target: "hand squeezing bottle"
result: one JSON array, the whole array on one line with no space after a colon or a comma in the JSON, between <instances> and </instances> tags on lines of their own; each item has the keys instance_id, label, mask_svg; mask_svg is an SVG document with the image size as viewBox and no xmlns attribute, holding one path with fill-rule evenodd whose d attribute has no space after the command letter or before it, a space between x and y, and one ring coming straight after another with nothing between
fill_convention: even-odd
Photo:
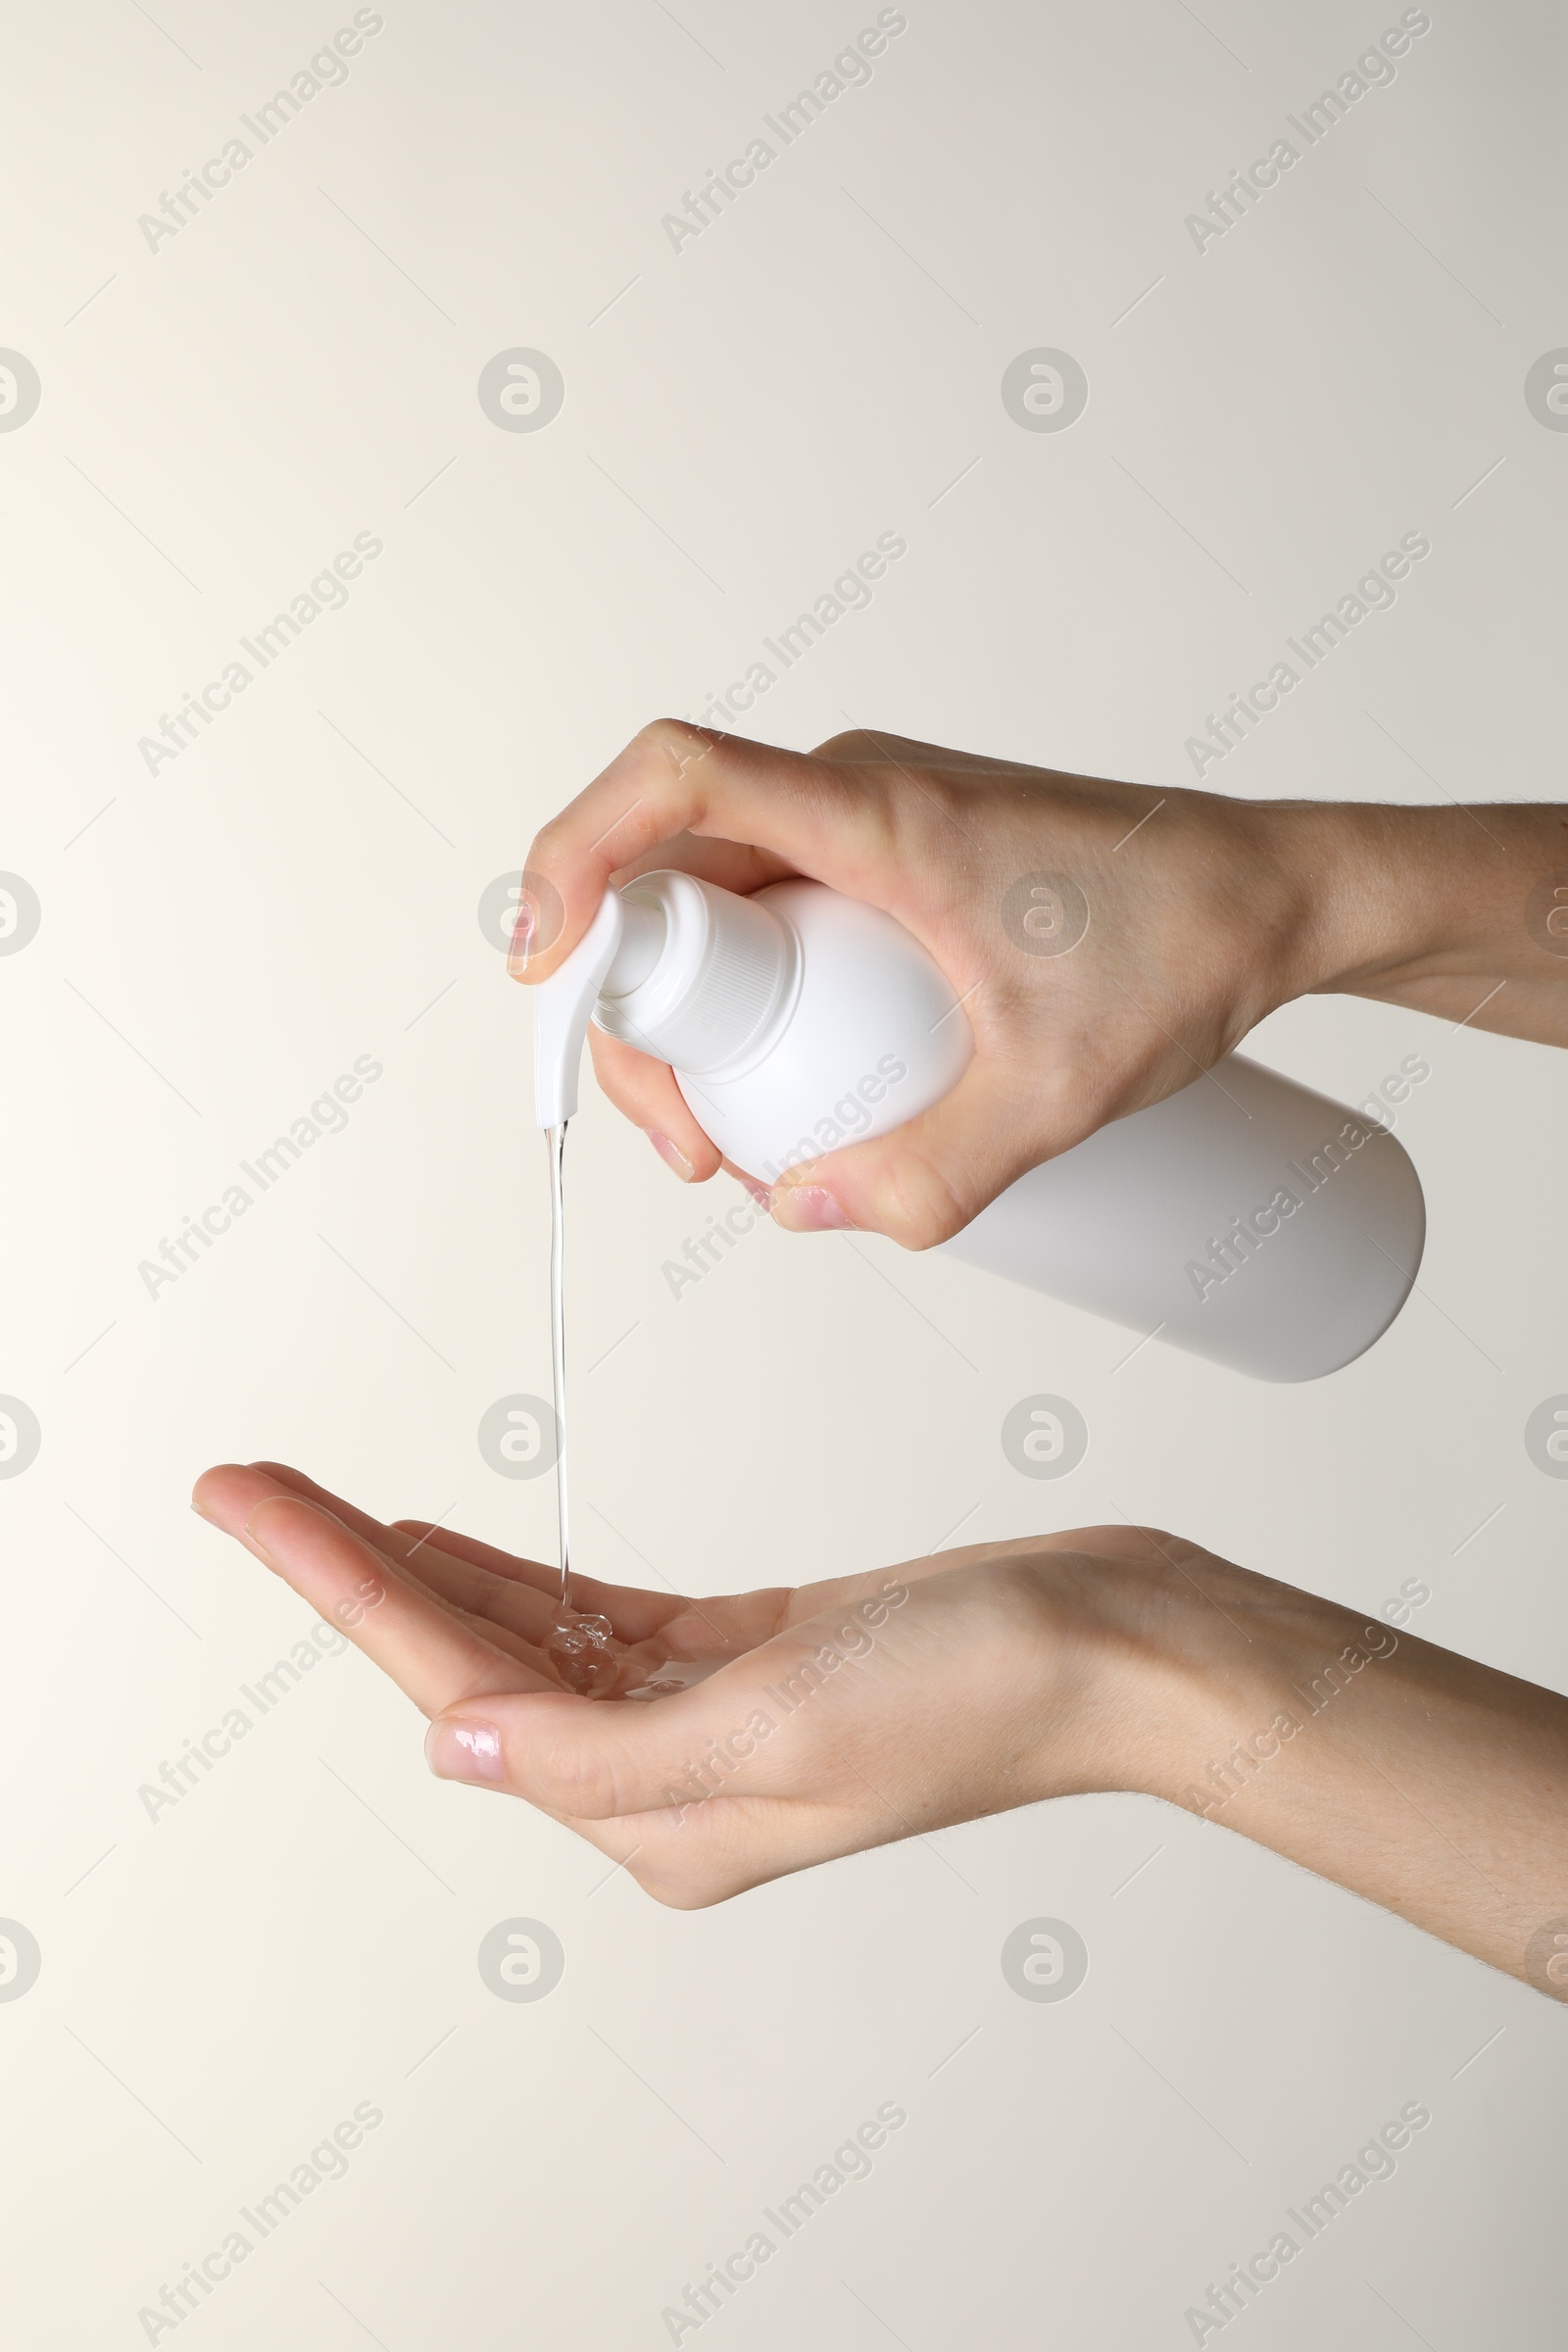
<instances>
[{"instance_id":1,"label":"hand squeezing bottle","mask_svg":"<svg viewBox=\"0 0 1568 2352\"><path fill-rule=\"evenodd\" d=\"M1236 1054L1174 1096L1117 1121L1017 1180L942 1249L951 1255L1255 1378L1285 1383L1316 1378L1351 1362L1385 1331L1409 1296L1426 1231L1423 1197L1414 1166L1395 1137L1337 1102ZM608 892L585 938L535 995L536 1109L541 1126L559 1126L573 1107L587 1020L669 1065L698 1122L732 1163L766 1183L831 1149L898 1127L950 1093L974 1053L969 1022L940 967L893 916L812 881L785 880L743 898L682 872L664 870Z\"/></svg>"}]
</instances>

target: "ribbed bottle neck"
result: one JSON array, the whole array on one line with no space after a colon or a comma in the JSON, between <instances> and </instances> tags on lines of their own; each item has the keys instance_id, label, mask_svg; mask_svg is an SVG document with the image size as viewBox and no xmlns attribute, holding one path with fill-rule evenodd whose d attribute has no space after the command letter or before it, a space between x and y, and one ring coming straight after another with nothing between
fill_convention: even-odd
<instances>
[{"instance_id":1,"label":"ribbed bottle neck","mask_svg":"<svg viewBox=\"0 0 1568 2352\"><path fill-rule=\"evenodd\" d=\"M799 979L799 947L793 930L760 900L731 893L692 875L666 870L638 877L622 889L623 936L598 1000L594 1017L600 1028L671 1066L698 1076L740 1073L766 1048L793 1002Z\"/></svg>"}]
</instances>

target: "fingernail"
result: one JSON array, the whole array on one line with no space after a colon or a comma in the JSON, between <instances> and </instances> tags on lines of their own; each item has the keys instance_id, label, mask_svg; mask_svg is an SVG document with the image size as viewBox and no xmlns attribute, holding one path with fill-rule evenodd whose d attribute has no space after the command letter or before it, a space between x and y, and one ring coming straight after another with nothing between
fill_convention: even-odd
<instances>
[{"instance_id":1,"label":"fingernail","mask_svg":"<svg viewBox=\"0 0 1568 2352\"><path fill-rule=\"evenodd\" d=\"M500 1783L504 1770L500 1738L497 1729L489 1724L463 1722L433 1722L426 1737L425 1749L428 1766L436 1776L459 1782L489 1784Z\"/></svg>"},{"instance_id":2,"label":"fingernail","mask_svg":"<svg viewBox=\"0 0 1568 2352\"><path fill-rule=\"evenodd\" d=\"M248 1521L241 1531L242 1539L258 1557L274 1573L278 1573L277 1564L265 1540L256 1533L252 1524Z\"/></svg>"},{"instance_id":3,"label":"fingernail","mask_svg":"<svg viewBox=\"0 0 1568 2352\"><path fill-rule=\"evenodd\" d=\"M765 1213L770 1210L772 1199L771 1191L758 1183L747 1181L746 1188L754 1204Z\"/></svg>"},{"instance_id":4,"label":"fingernail","mask_svg":"<svg viewBox=\"0 0 1568 2352\"><path fill-rule=\"evenodd\" d=\"M684 1182L691 1182L694 1174L693 1164L667 1136L656 1130L645 1130L648 1139L667 1166Z\"/></svg>"},{"instance_id":5,"label":"fingernail","mask_svg":"<svg viewBox=\"0 0 1568 2352\"><path fill-rule=\"evenodd\" d=\"M189 1506L192 1512L203 1519L207 1524L218 1524L201 1507L193 1498Z\"/></svg>"},{"instance_id":6,"label":"fingernail","mask_svg":"<svg viewBox=\"0 0 1568 2352\"><path fill-rule=\"evenodd\" d=\"M826 1187L814 1186L781 1187L773 1196L772 1212L776 1221L795 1231L835 1230L848 1228L850 1220L839 1201Z\"/></svg>"},{"instance_id":7,"label":"fingernail","mask_svg":"<svg viewBox=\"0 0 1568 2352\"><path fill-rule=\"evenodd\" d=\"M519 976L526 970L537 921L536 912L530 901L520 899L508 953L508 971L513 976Z\"/></svg>"},{"instance_id":8,"label":"fingernail","mask_svg":"<svg viewBox=\"0 0 1568 2352\"><path fill-rule=\"evenodd\" d=\"M255 1506L241 1530L241 1538L273 1573L282 1573L268 1541L258 1530L258 1523L263 1512L274 1509L283 1503L292 1503L296 1509L314 1509L300 1498L278 1494L266 1495ZM324 1512L316 1515L325 1517Z\"/></svg>"}]
</instances>

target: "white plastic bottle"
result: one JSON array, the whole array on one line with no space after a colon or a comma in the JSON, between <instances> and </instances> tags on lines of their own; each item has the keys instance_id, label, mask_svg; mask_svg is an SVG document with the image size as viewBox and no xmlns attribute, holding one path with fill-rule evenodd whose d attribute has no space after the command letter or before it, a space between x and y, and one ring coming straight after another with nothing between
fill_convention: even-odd
<instances>
[{"instance_id":1,"label":"white plastic bottle","mask_svg":"<svg viewBox=\"0 0 1568 2352\"><path fill-rule=\"evenodd\" d=\"M1021 1178L943 1248L952 1255L1261 1380L1299 1381L1334 1371L1365 1351L1398 1313L1420 1265L1425 1209L1418 1177L1401 1145L1341 1104L1235 1054L1177 1095L1121 1120ZM588 936L536 995L536 1078L541 1125L569 1111L589 1006L601 1028L669 1064L698 1121L733 1164L765 1181L843 1144L893 1129L945 1097L974 1051L966 1016L938 965L894 917L810 881L784 881L743 898L677 871L644 875L607 898Z\"/></svg>"}]
</instances>

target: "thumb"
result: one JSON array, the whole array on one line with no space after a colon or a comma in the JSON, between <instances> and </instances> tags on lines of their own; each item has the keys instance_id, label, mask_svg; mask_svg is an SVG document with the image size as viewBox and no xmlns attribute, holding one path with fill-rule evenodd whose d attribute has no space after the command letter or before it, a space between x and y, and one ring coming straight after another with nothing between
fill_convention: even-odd
<instances>
[{"instance_id":1,"label":"thumb","mask_svg":"<svg viewBox=\"0 0 1568 2352\"><path fill-rule=\"evenodd\" d=\"M1023 1173L1081 1140L1095 1125L1081 1103L1068 1105L1061 1086L1037 1068L997 1055L973 1060L958 1083L938 1104L893 1131L791 1168L772 1190L771 1210L777 1224L796 1231L851 1227L882 1233L908 1250L927 1250L955 1236Z\"/></svg>"},{"instance_id":2,"label":"thumb","mask_svg":"<svg viewBox=\"0 0 1568 2352\"><path fill-rule=\"evenodd\" d=\"M745 1727L758 1702L751 1658L721 1670L691 1690L650 1702L631 1699L596 1700L556 1693L488 1692L456 1702L433 1718L425 1741L427 1761L437 1777L495 1785L556 1816L577 1821L603 1821L690 1804L710 1792L700 1774L716 1747L728 1749L731 1771L756 1743L745 1739Z\"/></svg>"}]
</instances>

